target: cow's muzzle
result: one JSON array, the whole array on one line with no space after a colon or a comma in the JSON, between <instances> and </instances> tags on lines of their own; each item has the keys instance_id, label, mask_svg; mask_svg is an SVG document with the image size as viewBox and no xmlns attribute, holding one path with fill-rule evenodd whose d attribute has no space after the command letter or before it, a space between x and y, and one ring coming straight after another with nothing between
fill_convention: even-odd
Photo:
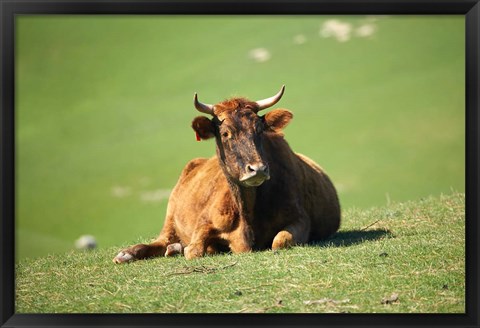
<instances>
[{"instance_id":1,"label":"cow's muzzle","mask_svg":"<svg viewBox=\"0 0 480 328\"><path fill-rule=\"evenodd\" d=\"M268 165L262 163L257 164L248 164L245 169L245 173L239 180L242 185L249 187L256 187L261 185L262 183L270 178Z\"/></svg>"}]
</instances>

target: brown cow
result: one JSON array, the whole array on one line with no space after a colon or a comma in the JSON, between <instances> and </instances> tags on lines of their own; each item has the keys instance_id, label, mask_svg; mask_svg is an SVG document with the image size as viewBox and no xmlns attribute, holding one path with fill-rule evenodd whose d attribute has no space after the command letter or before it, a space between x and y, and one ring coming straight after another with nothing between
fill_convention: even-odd
<instances>
[{"instance_id":1,"label":"brown cow","mask_svg":"<svg viewBox=\"0 0 480 328\"><path fill-rule=\"evenodd\" d=\"M335 188L323 170L312 160L303 155L294 153L286 142L281 131L292 119L292 113L284 109L275 109L262 116L257 115L259 111L272 106L280 100L284 91L284 86L275 96L256 102L243 98L234 98L215 105L201 104L195 93L194 102L196 109L213 117L212 119L202 116L196 117L191 124L200 139L216 138L216 156L209 159L197 158L187 164L170 196L164 226L158 238L151 243L135 245L120 252L114 259L115 264L157 256L177 254L183 250L185 257L189 259L220 251L245 252L270 248L273 250L324 239L338 230L340 223L340 207Z\"/></svg>"}]
</instances>

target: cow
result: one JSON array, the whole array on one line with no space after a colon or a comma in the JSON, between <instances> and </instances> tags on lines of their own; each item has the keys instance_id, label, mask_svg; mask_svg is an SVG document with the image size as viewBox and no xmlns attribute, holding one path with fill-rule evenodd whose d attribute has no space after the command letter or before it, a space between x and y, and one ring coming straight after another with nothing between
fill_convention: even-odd
<instances>
[{"instance_id":1,"label":"cow","mask_svg":"<svg viewBox=\"0 0 480 328\"><path fill-rule=\"evenodd\" d=\"M197 158L190 161L183 170L169 198L164 225L158 237L149 244L138 244L122 250L113 260L116 264L159 256L167 256L182 253L187 260L219 252L238 253L269 249L275 250L322 240L336 232L340 225L340 205L335 187L322 168L311 159L301 154L293 152L285 139L282 131L292 119L293 114L285 109L274 109L260 117L259 112L276 104L284 95L285 85L275 96L257 101L251 101L245 98L235 97L213 105L199 102L196 92L194 96L194 106L198 111L208 115L194 118L192 125L198 140L214 139L216 143L216 155L210 158Z\"/></svg>"}]
</instances>

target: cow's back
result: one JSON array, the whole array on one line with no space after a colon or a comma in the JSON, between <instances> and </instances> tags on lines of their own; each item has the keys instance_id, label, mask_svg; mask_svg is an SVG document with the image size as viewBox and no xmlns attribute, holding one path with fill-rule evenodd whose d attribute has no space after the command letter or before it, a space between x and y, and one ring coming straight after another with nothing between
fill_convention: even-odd
<instances>
[{"instance_id":1,"label":"cow's back","mask_svg":"<svg viewBox=\"0 0 480 328\"><path fill-rule=\"evenodd\" d=\"M310 240L313 241L324 239L337 231L340 225L340 207L336 189L328 176L322 168L313 160L302 154L296 153L299 168L301 168L298 173L299 184L302 186L301 191L303 195L305 209L311 219L312 226L311 229Z\"/></svg>"}]
</instances>

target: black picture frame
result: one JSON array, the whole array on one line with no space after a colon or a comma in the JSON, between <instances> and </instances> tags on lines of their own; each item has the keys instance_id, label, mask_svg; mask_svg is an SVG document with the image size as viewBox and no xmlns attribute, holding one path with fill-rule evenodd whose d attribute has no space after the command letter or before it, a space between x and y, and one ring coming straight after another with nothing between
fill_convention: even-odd
<instances>
[{"instance_id":1,"label":"black picture frame","mask_svg":"<svg viewBox=\"0 0 480 328\"><path fill-rule=\"evenodd\" d=\"M56 0L0 0L1 32L1 109L0 113L1 131L1 160L0 167L1 177L0 206L1 210L0 327L40 326L57 327L65 326L88 327L125 326L157 326L161 327L192 326L206 327L253 326L307 327L322 326L392 326L478 327L479 272L478 211L480 200L478 196L479 174L479 92L480 5L477 0L370 0L336 0L261 0L255 1L223 0L177 0L173 1L163 0L138 1L130 0L68 1ZM15 125L14 81L15 17L24 14L32 15L51 14L112 14L141 15L145 14L216 15L242 15L249 14L278 15L293 14L297 15L328 14L377 14L400 15L406 14L439 15L465 15L466 65L466 120L465 124L466 134L466 169L466 314L460 314L313 314L156 314L140 314L136 315L108 314L15 314L15 264L14 260L15 244Z\"/></svg>"}]
</instances>

